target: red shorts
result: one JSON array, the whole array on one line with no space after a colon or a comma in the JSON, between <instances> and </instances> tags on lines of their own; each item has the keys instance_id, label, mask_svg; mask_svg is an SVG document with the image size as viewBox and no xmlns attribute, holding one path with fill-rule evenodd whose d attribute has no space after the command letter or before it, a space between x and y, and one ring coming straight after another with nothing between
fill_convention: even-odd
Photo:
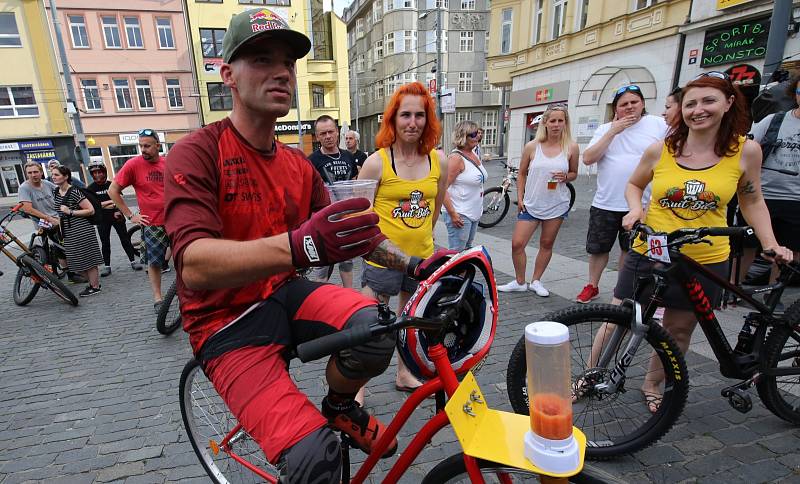
<instances>
[{"instance_id":1,"label":"red shorts","mask_svg":"<svg viewBox=\"0 0 800 484\"><path fill-rule=\"evenodd\" d=\"M236 324L259 322L277 329L267 334L272 341L260 340L258 346L250 345L228 351L206 363L205 372L230 410L248 433L261 447L270 462L276 462L282 451L290 447L315 430L327 424L317 407L298 389L288 373L288 364L284 356L284 350L309 340L341 330L356 311L377 304L374 299L367 298L354 290L297 279L287 283L270 296L267 301Z\"/></svg>"}]
</instances>

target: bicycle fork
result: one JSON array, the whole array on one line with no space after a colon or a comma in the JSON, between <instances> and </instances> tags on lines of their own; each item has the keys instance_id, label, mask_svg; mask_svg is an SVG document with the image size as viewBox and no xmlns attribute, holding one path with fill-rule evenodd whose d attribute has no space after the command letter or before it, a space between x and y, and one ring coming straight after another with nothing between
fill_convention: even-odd
<instances>
[{"instance_id":1,"label":"bicycle fork","mask_svg":"<svg viewBox=\"0 0 800 484\"><path fill-rule=\"evenodd\" d=\"M622 355L617 362L606 382L595 385L595 391L604 394L615 394L621 388L625 381L625 372L630 365L642 341L646 335L648 327L643 321L641 305L637 302L627 299L621 304L625 306L632 306L633 314L631 321L631 329L632 335ZM606 368L611 361L628 329L615 326L609 342L603 350L597 364L597 368Z\"/></svg>"}]
</instances>

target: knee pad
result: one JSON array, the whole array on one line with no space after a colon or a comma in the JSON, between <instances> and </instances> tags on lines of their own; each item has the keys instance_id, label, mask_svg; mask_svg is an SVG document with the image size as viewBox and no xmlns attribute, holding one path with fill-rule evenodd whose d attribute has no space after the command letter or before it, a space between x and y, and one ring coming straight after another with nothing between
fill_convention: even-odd
<instances>
[{"instance_id":1,"label":"knee pad","mask_svg":"<svg viewBox=\"0 0 800 484\"><path fill-rule=\"evenodd\" d=\"M337 367L343 376L352 379L363 379L375 377L383 373L389 366L394 349L396 337L396 333L392 332L375 338L361 345L348 349L340 351L336 360ZM377 307L371 306L360 310L353 314L345 325L345 329L365 325L369 325L377 321L378 317Z\"/></svg>"},{"instance_id":2,"label":"knee pad","mask_svg":"<svg viewBox=\"0 0 800 484\"><path fill-rule=\"evenodd\" d=\"M279 460L278 465L281 469L280 481L292 484L303 484L311 482L322 484L328 483L333 484L339 484L341 479L341 449L339 440L335 433L327 426L314 431L283 452Z\"/></svg>"}]
</instances>

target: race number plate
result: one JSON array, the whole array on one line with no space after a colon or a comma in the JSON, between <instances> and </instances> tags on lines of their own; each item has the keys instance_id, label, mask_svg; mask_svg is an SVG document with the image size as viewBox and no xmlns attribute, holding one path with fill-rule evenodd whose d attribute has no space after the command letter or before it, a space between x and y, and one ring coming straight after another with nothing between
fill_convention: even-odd
<instances>
[{"instance_id":1,"label":"race number plate","mask_svg":"<svg viewBox=\"0 0 800 484\"><path fill-rule=\"evenodd\" d=\"M648 248L647 257L651 259L667 263L671 262L667 245L667 235L648 235Z\"/></svg>"}]
</instances>

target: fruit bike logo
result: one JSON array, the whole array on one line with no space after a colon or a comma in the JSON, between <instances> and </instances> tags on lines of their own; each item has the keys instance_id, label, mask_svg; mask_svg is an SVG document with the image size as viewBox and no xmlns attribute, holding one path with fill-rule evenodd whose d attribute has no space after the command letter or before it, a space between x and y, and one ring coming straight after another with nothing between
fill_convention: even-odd
<instances>
[{"instance_id":1,"label":"fruit bike logo","mask_svg":"<svg viewBox=\"0 0 800 484\"><path fill-rule=\"evenodd\" d=\"M416 228L420 227L431 213L430 205L428 201L423 198L424 194L418 190L414 190L409 195L409 200L401 200L399 205L392 210L392 217L396 219L398 218L407 226L411 228Z\"/></svg>"},{"instance_id":2,"label":"fruit bike logo","mask_svg":"<svg viewBox=\"0 0 800 484\"><path fill-rule=\"evenodd\" d=\"M672 187L667 190L665 196L658 201L661 207L670 209L675 215L684 220L690 220L698 218L704 214L707 210L714 210L719 207L720 198L711 191L705 190L706 184L698 180L689 180L684 183L684 188Z\"/></svg>"}]
</instances>

